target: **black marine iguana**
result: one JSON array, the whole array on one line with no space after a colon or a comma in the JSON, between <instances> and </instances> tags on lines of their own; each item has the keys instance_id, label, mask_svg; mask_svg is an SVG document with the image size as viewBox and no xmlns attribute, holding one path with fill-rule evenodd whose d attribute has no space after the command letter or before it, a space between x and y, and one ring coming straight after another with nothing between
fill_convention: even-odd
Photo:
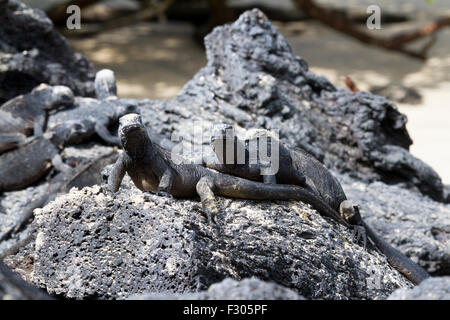
<instances>
[{"instance_id":1,"label":"black marine iguana","mask_svg":"<svg viewBox=\"0 0 450 320\"><path fill-rule=\"evenodd\" d=\"M19 190L24 188L42 178L53 165L58 171L68 172L71 168L63 162L58 149L53 143L54 134L50 133L46 133L41 136L35 137L30 140L25 144L16 149L4 154L0 155L0 193L7 191Z\"/></svg>"},{"instance_id":2,"label":"black marine iguana","mask_svg":"<svg viewBox=\"0 0 450 320\"><path fill-rule=\"evenodd\" d=\"M416 284L430 276L427 272L403 254L384 241L362 218L359 212L359 207L348 200L340 184L337 180L325 166L313 157L300 149L295 151L288 149L266 130L260 129L249 131L243 142L237 136L233 126L225 123L219 123L212 126L211 143L213 151L217 154L218 163L207 159L204 165L217 171L253 180L269 183L292 184L304 186L334 209L338 211L345 221L352 225L358 225L363 227L368 237L387 258L391 265ZM262 139L266 139L267 146L274 142L278 153L277 158L279 170L272 176L264 175L265 171L272 164L263 162L258 159L259 147ZM244 156L243 162L238 163L237 153L239 147ZM234 152L228 154L234 158L227 160L227 153L230 149ZM252 150L250 146L257 149Z\"/></svg>"},{"instance_id":3,"label":"black marine iguana","mask_svg":"<svg viewBox=\"0 0 450 320\"><path fill-rule=\"evenodd\" d=\"M22 189L42 178L52 165L59 171L70 172L71 168L64 164L59 154L59 149L65 145L91 135L97 132L106 140L115 144L120 144L118 137L114 137L108 132L107 125L116 121L124 114L137 111L137 107L133 104L118 103L113 105L94 99L76 97L74 101L84 101L79 106L59 112L50 116L47 132L26 140L18 149L9 152L0 156L0 192ZM41 85L31 93L16 101L40 101L39 108L56 104L61 104L61 101L73 102L73 97L69 88L63 87L51 87ZM96 81L97 95L104 97L114 96L116 90L114 77L110 70L103 70L97 73ZM17 102L16 105L21 106L24 102Z\"/></svg>"},{"instance_id":4,"label":"black marine iguana","mask_svg":"<svg viewBox=\"0 0 450 320\"><path fill-rule=\"evenodd\" d=\"M336 211L340 204L347 199L341 185L326 167L312 156L300 149L294 151L287 148L274 136L269 131L262 129L255 129L247 131L244 140L239 139L233 126L225 123L217 123L212 126L211 141L211 146L218 159L203 159L203 165L214 170L247 179L269 183L289 184L302 186L318 196ZM263 153L270 151L270 145L277 150L271 150L272 153L276 151L277 171L271 174L269 169L272 165L270 158L260 159L266 154L260 154L260 147L263 142L269 147ZM239 148L243 156L238 160Z\"/></svg>"},{"instance_id":5,"label":"black marine iguana","mask_svg":"<svg viewBox=\"0 0 450 320\"><path fill-rule=\"evenodd\" d=\"M117 122L120 117L126 114L138 112L138 101L133 99L121 99L116 96L116 84L113 72L104 68L96 74L95 83L96 94L99 99L80 97L75 97L75 99L73 107L51 115L48 122L48 130L55 132L60 139L61 143L68 144L80 143L90 138L96 134L104 141L109 144L120 146L120 142L119 138L110 132L109 127Z\"/></svg>"},{"instance_id":6,"label":"black marine iguana","mask_svg":"<svg viewBox=\"0 0 450 320\"><path fill-rule=\"evenodd\" d=\"M0 283L3 290L7 289L11 290L14 294L12 299L18 299L41 300L53 300L54 298L49 295L43 290L38 287L28 283L17 274L13 271L0 260Z\"/></svg>"},{"instance_id":7,"label":"black marine iguana","mask_svg":"<svg viewBox=\"0 0 450 320\"><path fill-rule=\"evenodd\" d=\"M26 142L26 137L33 135L38 136L42 135L46 127L49 112L56 109L70 106L74 102L74 97L70 88L63 86L50 86L45 84L41 84L30 92L30 93L13 98L0 106L0 153L16 147Z\"/></svg>"}]
</instances>

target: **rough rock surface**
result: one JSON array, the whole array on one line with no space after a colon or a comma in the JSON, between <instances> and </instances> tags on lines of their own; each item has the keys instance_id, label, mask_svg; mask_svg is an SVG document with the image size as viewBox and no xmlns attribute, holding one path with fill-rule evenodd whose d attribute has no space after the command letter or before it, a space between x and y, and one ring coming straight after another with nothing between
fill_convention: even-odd
<instances>
[{"instance_id":1,"label":"rough rock surface","mask_svg":"<svg viewBox=\"0 0 450 320\"><path fill-rule=\"evenodd\" d=\"M411 289L404 288L398 289L391 294L388 298L388 300L450 300L450 277L441 277L431 278L424 281L419 285Z\"/></svg>"},{"instance_id":2,"label":"rough rock surface","mask_svg":"<svg viewBox=\"0 0 450 320\"><path fill-rule=\"evenodd\" d=\"M22 212L32 201L44 196L48 191L49 184L54 183L50 172L47 181L44 181L37 185L18 191L5 192L0 195L0 237L13 226L16 225ZM91 143L91 144L69 147L64 149L62 156L67 163L85 163L106 155L116 150L111 147L102 146ZM27 238L29 233L27 229L16 237L0 243L0 256L17 243ZM100 168L96 173L92 172L92 181L82 181L82 185L94 185L94 181L101 182Z\"/></svg>"},{"instance_id":3,"label":"rough rock surface","mask_svg":"<svg viewBox=\"0 0 450 320\"><path fill-rule=\"evenodd\" d=\"M119 193L114 195L104 194L99 186L89 187L80 190L72 189L69 194L59 197L41 210L36 210L36 220L38 232L36 237L32 281L50 292L73 298L124 298L131 294L147 292L194 292L207 289L210 285L229 277L240 279L253 276L285 286L308 298L341 299L385 299L394 289L412 285L400 274L391 268L384 257L372 248L365 252L360 244L353 244L351 231L323 218L315 211L300 203L266 202L220 199L220 207L224 208L224 214L219 216L217 233L211 231L197 201L187 200L175 200L142 193L127 178Z\"/></svg>"},{"instance_id":4,"label":"rough rock surface","mask_svg":"<svg viewBox=\"0 0 450 320\"><path fill-rule=\"evenodd\" d=\"M334 174L341 183L348 198L360 204L362 216L377 232L381 236L391 244L420 265L433 275L450 275L450 205L436 202L427 197L396 186L390 186L380 182L366 184L343 175Z\"/></svg>"},{"instance_id":5,"label":"rough rock surface","mask_svg":"<svg viewBox=\"0 0 450 320\"><path fill-rule=\"evenodd\" d=\"M272 130L279 130L281 141L292 147L301 147L313 155L328 167L339 172L345 172L366 182L380 180L390 183L402 182L409 187L415 187L438 201L443 201L443 186L440 178L432 168L410 154L408 149L412 142L405 126L407 119L392 102L383 97L364 92L353 93L347 90L338 90L325 78L310 72L306 61L294 55L286 40L261 11L254 9L243 14L232 24L218 27L205 38L206 54L209 62L185 86L177 97L168 101L155 101L142 110L144 119L149 126L168 137L172 133L182 137L187 131L190 136L200 121L204 121L207 129L214 121L228 121L246 128L261 127ZM200 144L199 138L188 136ZM208 142L205 133L203 142Z\"/></svg>"},{"instance_id":6,"label":"rough rock surface","mask_svg":"<svg viewBox=\"0 0 450 320\"><path fill-rule=\"evenodd\" d=\"M292 290L271 282L262 281L254 277L237 281L231 278L228 278L218 283L211 285L208 290L195 293L178 294L162 293L146 293L138 295L130 296L129 299L134 300L303 300L304 298Z\"/></svg>"},{"instance_id":7,"label":"rough rock surface","mask_svg":"<svg viewBox=\"0 0 450 320\"><path fill-rule=\"evenodd\" d=\"M28 92L41 83L47 83L51 85L64 85L70 87L76 95L90 96L94 94L94 73L92 65L83 55L73 52L66 39L59 34L53 27L51 20L40 9L33 9L16 0L0 0L0 104L14 97Z\"/></svg>"}]
</instances>

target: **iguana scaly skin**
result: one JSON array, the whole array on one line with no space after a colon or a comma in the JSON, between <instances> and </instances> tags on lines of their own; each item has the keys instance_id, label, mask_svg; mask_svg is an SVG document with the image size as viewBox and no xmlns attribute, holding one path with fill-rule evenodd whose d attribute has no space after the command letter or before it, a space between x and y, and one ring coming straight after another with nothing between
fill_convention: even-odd
<instances>
[{"instance_id":1,"label":"iguana scaly skin","mask_svg":"<svg viewBox=\"0 0 450 320\"><path fill-rule=\"evenodd\" d=\"M303 186L320 197L329 205L334 209L338 210L340 203L347 199L345 194L340 184L327 168L323 164L307 153L301 150L294 151L287 148L266 130L260 129L249 130L244 140L240 140L237 136L233 126L228 124L220 123L213 125L211 137L211 145L218 158L218 162L207 161L204 165L210 168L225 173L256 181L263 181L267 183L291 184ZM258 153L258 150L249 150L250 141L254 141L257 147L262 139L268 140L268 144L276 140L278 148L278 170L274 176L267 176L263 175L265 167L270 167L270 163L263 164L258 158L256 163L250 163L249 158L256 158L250 154ZM239 165L236 158L238 147L245 149L245 162ZM236 151L233 154L235 158L231 161L227 161L226 144L232 145Z\"/></svg>"},{"instance_id":2,"label":"iguana scaly skin","mask_svg":"<svg viewBox=\"0 0 450 320\"><path fill-rule=\"evenodd\" d=\"M0 192L19 190L25 188L43 177L49 169L53 166L59 171L67 172L71 168L63 162L58 149L52 141L52 133L46 133L43 135L29 140L28 143L14 150L0 156Z\"/></svg>"},{"instance_id":3,"label":"iguana scaly skin","mask_svg":"<svg viewBox=\"0 0 450 320\"><path fill-rule=\"evenodd\" d=\"M74 102L74 97L70 88L63 86L50 86L45 84L41 84L30 92L30 93L16 97L6 102L0 106L0 153L12 149L25 142L25 138L33 135L38 136L42 135L45 130L49 111L70 106Z\"/></svg>"},{"instance_id":4,"label":"iguana scaly skin","mask_svg":"<svg viewBox=\"0 0 450 320\"><path fill-rule=\"evenodd\" d=\"M67 193L74 187L81 189L84 187L102 183L102 177L98 172L106 165L111 163L117 159L117 151L112 152L97 157L68 170L58 173L49 183L45 194L29 202L25 208L21 212L19 217L14 225L0 236L0 242L7 240L20 231L30 222L34 216L34 209L41 208L54 199L59 195ZM0 253L0 259L8 255L13 254L21 247L28 243L31 239L33 232L29 232L29 236L22 240L12 247Z\"/></svg>"},{"instance_id":5,"label":"iguana scaly skin","mask_svg":"<svg viewBox=\"0 0 450 320\"><path fill-rule=\"evenodd\" d=\"M362 227L368 237L387 258L390 264L415 284L419 283L429 276L426 271L403 254L391 246L375 233L373 229L365 223L359 212L359 207L348 200L340 184L327 168L310 155L301 150L296 151L290 150L278 141L279 159L279 170L272 179L263 175L264 167L261 163L249 164L249 153L259 151L257 150L249 151L249 141L263 139L277 139L264 129L252 130L243 141L238 138L233 127L229 124L219 123L212 127L211 145L218 158L219 162L211 162L203 163L208 167L226 173L253 180L262 180L268 183L295 184L304 185L310 191L318 196L331 207L337 210L348 224ZM236 149L240 147L245 149L245 163L237 164L237 158L233 159L227 163L226 150L226 143L231 144L236 152L232 154L237 155Z\"/></svg>"},{"instance_id":6,"label":"iguana scaly skin","mask_svg":"<svg viewBox=\"0 0 450 320\"><path fill-rule=\"evenodd\" d=\"M182 161L173 161L169 152L151 141L147 132L138 114L129 114L120 119L119 133L124 151L119 157L112 170L108 179L108 187L113 193L118 190L125 173L128 173L136 187L144 191L151 191L161 195L170 195L177 198L189 198L200 196L201 202L210 222L214 220L218 211L215 201L214 195L236 198L258 200L299 200L309 204L323 215L331 218L345 226L351 226L334 210L321 199L300 186L282 185L269 185L220 173L195 164L188 164Z\"/></svg>"}]
</instances>

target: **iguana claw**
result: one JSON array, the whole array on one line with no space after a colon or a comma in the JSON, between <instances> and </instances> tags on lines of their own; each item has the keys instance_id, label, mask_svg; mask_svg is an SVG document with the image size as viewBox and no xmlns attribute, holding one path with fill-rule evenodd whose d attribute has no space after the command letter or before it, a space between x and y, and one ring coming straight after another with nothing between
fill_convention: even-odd
<instances>
[{"instance_id":1,"label":"iguana claw","mask_svg":"<svg viewBox=\"0 0 450 320\"><path fill-rule=\"evenodd\" d=\"M156 195L159 196L160 196L172 199L173 197L170 193L164 190L157 190Z\"/></svg>"}]
</instances>

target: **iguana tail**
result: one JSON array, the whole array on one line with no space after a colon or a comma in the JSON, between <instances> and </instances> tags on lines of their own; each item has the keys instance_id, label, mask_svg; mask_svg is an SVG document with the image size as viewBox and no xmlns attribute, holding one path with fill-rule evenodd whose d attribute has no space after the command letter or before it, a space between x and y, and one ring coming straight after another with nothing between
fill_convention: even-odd
<instances>
[{"instance_id":1,"label":"iguana tail","mask_svg":"<svg viewBox=\"0 0 450 320\"><path fill-rule=\"evenodd\" d=\"M387 258L391 266L392 266L397 270L404 275L411 281L415 284L418 284L431 276L424 269L410 259L405 255L393 247L376 234L374 230L362 220L362 223L366 230L368 237L373 241L376 246Z\"/></svg>"},{"instance_id":2,"label":"iguana tail","mask_svg":"<svg viewBox=\"0 0 450 320\"><path fill-rule=\"evenodd\" d=\"M315 209L321 214L331 218L347 227L352 227L339 214L320 198L301 186L276 184L266 184L223 174L219 174L214 180L215 194L227 197L256 200L298 200L311 205Z\"/></svg>"}]
</instances>

